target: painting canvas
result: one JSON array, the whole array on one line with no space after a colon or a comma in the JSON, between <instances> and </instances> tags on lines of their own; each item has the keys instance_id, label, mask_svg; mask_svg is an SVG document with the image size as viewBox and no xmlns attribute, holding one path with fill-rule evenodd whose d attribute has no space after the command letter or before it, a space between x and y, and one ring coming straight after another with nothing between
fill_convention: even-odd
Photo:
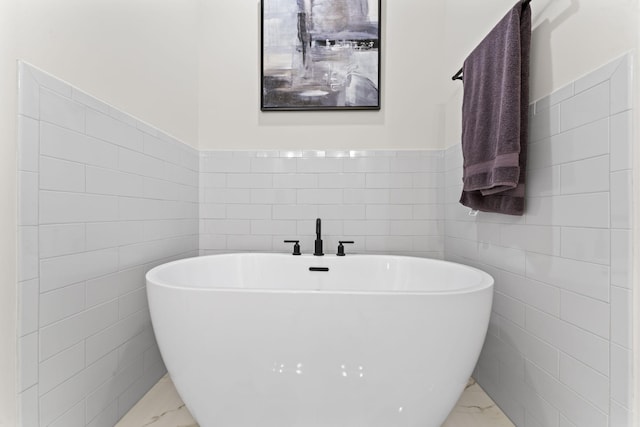
<instances>
[{"instance_id":1,"label":"painting canvas","mask_svg":"<svg viewBox=\"0 0 640 427\"><path fill-rule=\"evenodd\" d=\"M380 109L380 0L262 0L262 88L261 107L263 111L274 110L345 110Z\"/></svg>"}]
</instances>

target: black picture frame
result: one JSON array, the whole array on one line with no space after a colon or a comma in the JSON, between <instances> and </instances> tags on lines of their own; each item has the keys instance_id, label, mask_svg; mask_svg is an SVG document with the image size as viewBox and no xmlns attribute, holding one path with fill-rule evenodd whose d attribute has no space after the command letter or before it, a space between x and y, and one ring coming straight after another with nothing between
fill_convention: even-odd
<instances>
[{"instance_id":1,"label":"black picture frame","mask_svg":"<svg viewBox=\"0 0 640 427\"><path fill-rule=\"evenodd\" d=\"M381 0L261 0L261 111L312 111L381 110L380 82L381 78Z\"/></svg>"}]
</instances>

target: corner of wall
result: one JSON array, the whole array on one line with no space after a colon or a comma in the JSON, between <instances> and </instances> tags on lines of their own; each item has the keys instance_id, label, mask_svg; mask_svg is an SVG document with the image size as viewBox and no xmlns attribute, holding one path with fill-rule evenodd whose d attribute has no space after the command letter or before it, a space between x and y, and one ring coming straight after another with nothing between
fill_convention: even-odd
<instances>
[{"instance_id":1,"label":"corner of wall","mask_svg":"<svg viewBox=\"0 0 640 427\"><path fill-rule=\"evenodd\" d=\"M11 40L15 37L12 31L14 25L3 4L0 8L0 51L4 53L0 57L0 90L3 94L0 103L0 116L4 117L0 122L0 138L3 142L0 146L0 194L4 195L0 208L0 233L3 237L0 246L0 345L2 349L0 353L0 419L0 425L10 427L14 426L18 420L18 401L16 395L16 374L18 365L16 339L17 319L16 290L16 263L17 259L16 210L17 203L16 180L16 160L17 116L16 112L17 98L16 84L17 80L16 64L11 55L4 52L12 52ZM14 5L7 5L10 10Z\"/></svg>"}]
</instances>

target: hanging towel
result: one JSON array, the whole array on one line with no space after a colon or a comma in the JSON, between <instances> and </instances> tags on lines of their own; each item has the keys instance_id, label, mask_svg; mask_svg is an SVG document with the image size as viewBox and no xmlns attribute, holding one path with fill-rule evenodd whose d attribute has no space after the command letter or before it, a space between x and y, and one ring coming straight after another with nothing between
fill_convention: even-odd
<instances>
[{"instance_id":1,"label":"hanging towel","mask_svg":"<svg viewBox=\"0 0 640 427\"><path fill-rule=\"evenodd\" d=\"M526 7L519 1L472 52L464 62L463 69L462 148L464 160L463 187L460 203L476 210L522 216L524 210L526 159L528 128L529 60L531 33L531 9L527 3Z\"/></svg>"}]
</instances>

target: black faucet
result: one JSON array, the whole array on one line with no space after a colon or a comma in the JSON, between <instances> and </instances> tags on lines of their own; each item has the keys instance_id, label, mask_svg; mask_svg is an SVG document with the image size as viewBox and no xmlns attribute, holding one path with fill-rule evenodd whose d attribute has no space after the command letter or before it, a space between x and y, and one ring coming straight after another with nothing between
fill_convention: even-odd
<instances>
[{"instance_id":1,"label":"black faucet","mask_svg":"<svg viewBox=\"0 0 640 427\"><path fill-rule=\"evenodd\" d=\"M316 235L315 246L314 255L317 256L322 256L324 255L323 250L323 243L321 237L321 219L317 217L316 222Z\"/></svg>"}]
</instances>

